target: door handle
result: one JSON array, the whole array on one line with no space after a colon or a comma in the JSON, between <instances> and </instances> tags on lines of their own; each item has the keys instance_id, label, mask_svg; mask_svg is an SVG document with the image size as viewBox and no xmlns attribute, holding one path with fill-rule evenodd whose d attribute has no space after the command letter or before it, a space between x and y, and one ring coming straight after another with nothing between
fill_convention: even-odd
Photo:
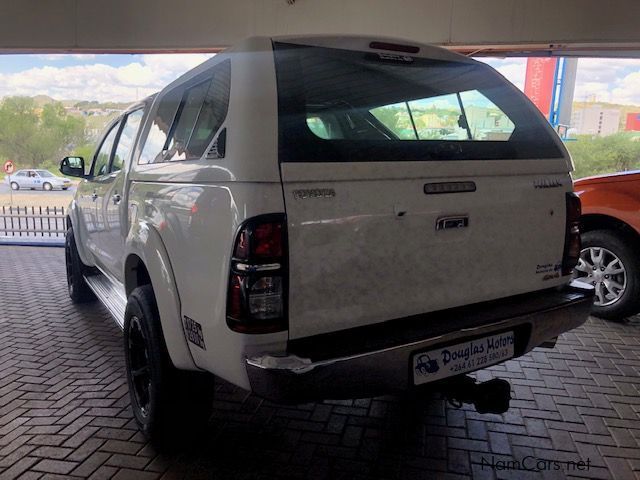
<instances>
[{"instance_id":1,"label":"door handle","mask_svg":"<svg viewBox=\"0 0 640 480\"><path fill-rule=\"evenodd\" d=\"M98 195L95 191L91 196L91 197L93 201L97 200L98 196Z\"/></svg>"},{"instance_id":2,"label":"door handle","mask_svg":"<svg viewBox=\"0 0 640 480\"><path fill-rule=\"evenodd\" d=\"M113 203L117 205L121 200L121 195L116 193L112 197Z\"/></svg>"}]
</instances>

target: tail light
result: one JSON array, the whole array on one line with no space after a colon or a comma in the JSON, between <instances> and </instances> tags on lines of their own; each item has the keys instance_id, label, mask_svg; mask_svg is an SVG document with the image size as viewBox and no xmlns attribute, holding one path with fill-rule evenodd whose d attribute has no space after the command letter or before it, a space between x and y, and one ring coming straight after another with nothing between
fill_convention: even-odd
<instances>
[{"instance_id":1,"label":"tail light","mask_svg":"<svg viewBox=\"0 0 640 480\"><path fill-rule=\"evenodd\" d=\"M270 214L252 218L243 224L236 235L231 262L227 302L227 324L232 330L243 333L268 333L286 330L288 326L286 312L287 273L286 230L285 218L284 214Z\"/></svg>"},{"instance_id":2,"label":"tail light","mask_svg":"<svg viewBox=\"0 0 640 480\"><path fill-rule=\"evenodd\" d=\"M566 225L565 240L562 267L562 275L570 275L577 264L580 256L581 250L580 228L579 225L581 214L581 203L580 199L575 193L571 192L566 194Z\"/></svg>"}]
</instances>

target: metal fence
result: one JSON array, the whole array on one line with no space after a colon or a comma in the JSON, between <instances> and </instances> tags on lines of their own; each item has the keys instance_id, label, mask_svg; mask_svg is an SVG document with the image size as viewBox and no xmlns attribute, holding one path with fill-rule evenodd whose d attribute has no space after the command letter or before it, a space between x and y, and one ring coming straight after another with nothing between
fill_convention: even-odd
<instances>
[{"instance_id":1,"label":"metal fence","mask_svg":"<svg viewBox=\"0 0 640 480\"><path fill-rule=\"evenodd\" d=\"M0 219L0 241L41 241L46 239L63 241L66 233L65 217L66 215L64 207L7 207L3 206L1 210Z\"/></svg>"}]
</instances>

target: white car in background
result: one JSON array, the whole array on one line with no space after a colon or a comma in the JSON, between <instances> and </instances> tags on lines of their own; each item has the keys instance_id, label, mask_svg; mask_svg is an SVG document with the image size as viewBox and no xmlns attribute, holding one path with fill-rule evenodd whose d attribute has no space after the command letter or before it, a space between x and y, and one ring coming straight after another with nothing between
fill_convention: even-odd
<instances>
[{"instance_id":1,"label":"white car in background","mask_svg":"<svg viewBox=\"0 0 640 480\"><path fill-rule=\"evenodd\" d=\"M23 169L10 176L5 176L5 183L9 184L12 190L27 189L41 189L46 191L50 191L56 189L67 190L71 185L71 181L65 178L54 175L47 170L39 169Z\"/></svg>"}]
</instances>

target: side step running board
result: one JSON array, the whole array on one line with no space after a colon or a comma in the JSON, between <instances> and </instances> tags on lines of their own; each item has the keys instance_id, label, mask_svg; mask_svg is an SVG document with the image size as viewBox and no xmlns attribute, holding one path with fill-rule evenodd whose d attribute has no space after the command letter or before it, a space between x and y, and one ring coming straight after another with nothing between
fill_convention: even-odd
<instances>
[{"instance_id":1,"label":"side step running board","mask_svg":"<svg viewBox=\"0 0 640 480\"><path fill-rule=\"evenodd\" d=\"M95 274L97 275L85 276L85 280L90 288L110 313L120 328L122 329L124 325L124 319L127 300L125 291L123 286L112 281L108 277L103 274Z\"/></svg>"}]
</instances>

